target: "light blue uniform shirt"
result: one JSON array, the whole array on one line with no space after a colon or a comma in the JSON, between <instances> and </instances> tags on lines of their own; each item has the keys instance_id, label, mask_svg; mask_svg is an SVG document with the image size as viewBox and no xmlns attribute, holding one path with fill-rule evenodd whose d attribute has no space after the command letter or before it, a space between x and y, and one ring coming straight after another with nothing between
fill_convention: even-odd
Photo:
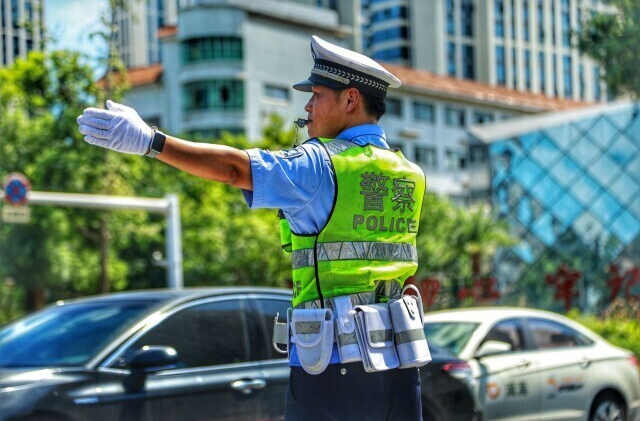
<instances>
[{"instance_id":1,"label":"light blue uniform shirt","mask_svg":"<svg viewBox=\"0 0 640 421\"><path fill-rule=\"evenodd\" d=\"M335 190L335 178L330 159L321 143L317 140L311 140L293 149L273 152L267 150L253 149L247 150L250 159L253 183L253 191L242 190L249 208L267 208L282 209L294 233L299 234L318 234L326 224L333 205ZM360 145L371 144L378 147L389 148L382 127L372 124L367 124L349 128L338 135L337 139L350 141ZM290 354L290 366L300 366L294 344ZM337 348L334 344L333 354L330 363L339 363Z\"/></svg>"}]
</instances>

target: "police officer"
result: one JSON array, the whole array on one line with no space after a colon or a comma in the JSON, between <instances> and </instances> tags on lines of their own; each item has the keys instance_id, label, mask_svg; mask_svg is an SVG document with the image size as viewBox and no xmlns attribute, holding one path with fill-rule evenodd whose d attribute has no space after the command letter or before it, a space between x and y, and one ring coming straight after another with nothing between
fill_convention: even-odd
<instances>
[{"instance_id":1,"label":"police officer","mask_svg":"<svg viewBox=\"0 0 640 421\"><path fill-rule=\"evenodd\" d=\"M307 115L306 124L310 140L291 150L275 152L257 149L239 150L224 145L195 143L166 135L144 123L133 109L107 100L107 109L87 108L78 119L79 129L88 143L121 152L149 156L194 175L240 187L249 207L281 209L292 233L294 308L322 308L331 306L333 297L350 295L356 305L385 300L398 292L403 283L417 268L415 238L425 185L424 176L417 166L407 161L399 151L390 151L383 130L377 123L385 111L384 99L388 89L401 86L397 78L373 60L313 36L310 43L314 64L308 79L294 85L294 89L312 94L305 108ZM321 373L312 375L303 370L294 344L290 353L291 374L286 399L285 419L291 420L421 420L420 378L417 368L365 372L362 362L342 364L334 343L329 365Z\"/></svg>"}]
</instances>

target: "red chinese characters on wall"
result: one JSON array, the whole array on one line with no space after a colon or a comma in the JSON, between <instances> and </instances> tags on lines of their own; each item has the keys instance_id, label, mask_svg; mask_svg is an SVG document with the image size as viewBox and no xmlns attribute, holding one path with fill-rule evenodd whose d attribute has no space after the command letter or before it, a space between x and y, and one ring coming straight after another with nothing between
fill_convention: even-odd
<instances>
[{"instance_id":1,"label":"red chinese characters on wall","mask_svg":"<svg viewBox=\"0 0 640 421\"><path fill-rule=\"evenodd\" d=\"M555 288L554 298L557 300L563 301L565 306L565 310L568 311L571 309L573 299L578 296L577 285L577 281L582 277L582 273L580 271L571 269L568 265L562 264L554 274L548 274L545 278L546 284Z\"/></svg>"},{"instance_id":2,"label":"red chinese characters on wall","mask_svg":"<svg viewBox=\"0 0 640 421\"><path fill-rule=\"evenodd\" d=\"M475 304L480 304L484 302L496 300L500 297L500 293L497 288L497 281L495 277L490 276L490 277L479 278L474 281L471 287L464 287L458 291L458 300L464 300L468 298L472 298Z\"/></svg>"},{"instance_id":3,"label":"red chinese characters on wall","mask_svg":"<svg viewBox=\"0 0 640 421\"><path fill-rule=\"evenodd\" d=\"M610 289L610 297L611 301L621 296L628 300L631 299L640 299L640 268L636 267L632 267L624 272L622 274L618 266L618 265L613 264L608 267L609 277L607 281L607 285Z\"/></svg>"}]
</instances>

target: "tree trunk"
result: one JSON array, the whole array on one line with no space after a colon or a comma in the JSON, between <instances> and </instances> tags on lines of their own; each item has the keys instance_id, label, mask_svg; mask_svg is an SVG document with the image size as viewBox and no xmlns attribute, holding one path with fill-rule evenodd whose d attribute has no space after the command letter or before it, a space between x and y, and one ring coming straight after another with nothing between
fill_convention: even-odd
<instances>
[{"instance_id":1,"label":"tree trunk","mask_svg":"<svg viewBox=\"0 0 640 421\"><path fill-rule=\"evenodd\" d=\"M27 287L25 293L25 309L29 312L42 308L46 304L45 297L45 290L41 287L34 286L32 287Z\"/></svg>"}]
</instances>

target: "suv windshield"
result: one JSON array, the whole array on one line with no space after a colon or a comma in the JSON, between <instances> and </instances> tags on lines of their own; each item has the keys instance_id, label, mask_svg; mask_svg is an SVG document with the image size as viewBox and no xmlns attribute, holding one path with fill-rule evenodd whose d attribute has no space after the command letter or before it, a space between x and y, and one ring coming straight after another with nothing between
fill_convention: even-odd
<instances>
[{"instance_id":1,"label":"suv windshield","mask_svg":"<svg viewBox=\"0 0 640 421\"><path fill-rule=\"evenodd\" d=\"M113 302L75 303L60 305L47 308L8 325L0 330L0 367L36 367L59 366L79 366L87 362L120 333L130 326L138 317L155 303L151 301L141 302Z\"/></svg>"},{"instance_id":2,"label":"suv windshield","mask_svg":"<svg viewBox=\"0 0 640 421\"><path fill-rule=\"evenodd\" d=\"M479 325L478 323L456 322L444 322L436 323L426 322L424 326L425 335L429 342L449 350L457 356L464 348L473 333Z\"/></svg>"}]
</instances>

